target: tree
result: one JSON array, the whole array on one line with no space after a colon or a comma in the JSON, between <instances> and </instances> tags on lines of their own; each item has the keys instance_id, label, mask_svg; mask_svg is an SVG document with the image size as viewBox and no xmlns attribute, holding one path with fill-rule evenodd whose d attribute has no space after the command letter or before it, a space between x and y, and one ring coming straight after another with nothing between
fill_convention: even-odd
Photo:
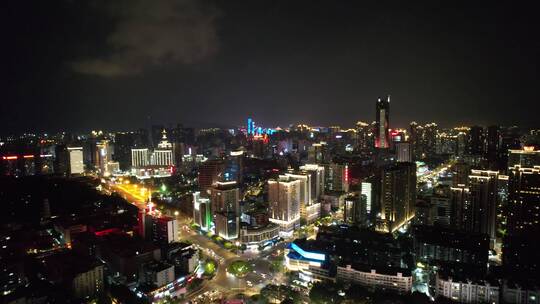
<instances>
[{"instance_id":1,"label":"tree","mask_svg":"<svg viewBox=\"0 0 540 304\"><path fill-rule=\"evenodd\" d=\"M324 283L315 283L310 290L309 297L312 303L318 304L322 304L339 303L342 301L343 297L338 294L341 289L342 291L342 285L334 283Z\"/></svg>"}]
</instances>

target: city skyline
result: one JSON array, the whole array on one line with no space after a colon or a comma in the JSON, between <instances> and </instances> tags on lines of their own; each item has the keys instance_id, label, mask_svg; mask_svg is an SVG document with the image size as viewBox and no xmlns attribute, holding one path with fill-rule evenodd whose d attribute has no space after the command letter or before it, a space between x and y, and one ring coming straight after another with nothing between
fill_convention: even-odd
<instances>
[{"instance_id":1,"label":"city skyline","mask_svg":"<svg viewBox=\"0 0 540 304\"><path fill-rule=\"evenodd\" d=\"M519 125L525 127L538 127L533 113L540 111L535 90L538 73L538 44L531 38L539 35L538 25L530 10L494 4L488 7L460 4L440 10L432 4L393 5L316 2L235 2L182 0L178 9L174 1L129 4L123 0L113 4L98 0L95 4L62 1L54 3L9 3L7 22L15 29L7 35L12 47L5 49L5 81L8 88L0 121L2 133L18 133L29 131L89 130L95 128L120 130L129 128L134 120L142 123L181 122L185 125L230 126L249 115L265 124L284 125L301 122L317 125L352 124L359 120L370 122L375 113L371 102L379 96L392 95L393 126L405 127L410 121L427 122L434 121L443 126L481 124ZM162 12L168 12L171 21L163 22ZM130 35L135 31L140 31L141 37Z\"/></svg>"}]
</instances>

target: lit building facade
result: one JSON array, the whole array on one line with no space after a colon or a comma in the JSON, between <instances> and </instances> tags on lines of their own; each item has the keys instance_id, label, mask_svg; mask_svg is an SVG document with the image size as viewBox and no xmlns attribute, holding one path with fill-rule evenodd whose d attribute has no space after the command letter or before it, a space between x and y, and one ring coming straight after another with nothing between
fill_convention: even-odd
<instances>
[{"instance_id":1,"label":"lit building facade","mask_svg":"<svg viewBox=\"0 0 540 304\"><path fill-rule=\"evenodd\" d=\"M301 180L293 180L289 177L285 175L280 175L278 180L268 180L268 194L270 205L270 221L278 224L286 235L292 234L292 232L299 223L300 217Z\"/></svg>"},{"instance_id":2,"label":"lit building facade","mask_svg":"<svg viewBox=\"0 0 540 304\"><path fill-rule=\"evenodd\" d=\"M379 97L376 104L376 112L375 135L375 147L381 149L386 149L390 148L389 125L390 100L390 96L386 96L388 97L385 99Z\"/></svg>"}]
</instances>

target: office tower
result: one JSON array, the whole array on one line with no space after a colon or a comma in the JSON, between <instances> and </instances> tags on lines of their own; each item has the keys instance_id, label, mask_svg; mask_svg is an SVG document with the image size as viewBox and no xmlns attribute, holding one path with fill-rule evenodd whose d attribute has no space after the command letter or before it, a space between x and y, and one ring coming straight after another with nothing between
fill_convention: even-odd
<instances>
[{"instance_id":1,"label":"office tower","mask_svg":"<svg viewBox=\"0 0 540 304\"><path fill-rule=\"evenodd\" d=\"M325 171L324 166L320 166L316 164L306 164L305 166L300 166L299 170L307 172L306 173L311 175L310 179L311 185L311 199L314 201L318 201L324 193L325 187Z\"/></svg>"},{"instance_id":2,"label":"office tower","mask_svg":"<svg viewBox=\"0 0 540 304\"><path fill-rule=\"evenodd\" d=\"M450 195L451 215L450 226L455 229L462 230L466 230L471 231L472 223L472 213L470 201L470 192L468 187L464 184L459 184L450 188Z\"/></svg>"},{"instance_id":3,"label":"office tower","mask_svg":"<svg viewBox=\"0 0 540 304\"><path fill-rule=\"evenodd\" d=\"M233 182L217 182L210 190L211 209L213 214L215 225L215 229L217 234L226 239L234 239L238 238L240 226L240 192L236 182L232 181Z\"/></svg>"},{"instance_id":4,"label":"office tower","mask_svg":"<svg viewBox=\"0 0 540 304\"><path fill-rule=\"evenodd\" d=\"M446 186L439 185L433 189L433 194L431 197L431 204L434 209L432 221L436 225L447 227L449 227L451 223L451 212L452 214L451 202L450 187Z\"/></svg>"},{"instance_id":5,"label":"office tower","mask_svg":"<svg viewBox=\"0 0 540 304\"><path fill-rule=\"evenodd\" d=\"M169 217L157 217L152 219L152 238L154 243L161 246L165 246L170 243L177 241L179 239L178 230L178 223L176 219Z\"/></svg>"},{"instance_id":6,"label":"office tower","mask_svg":"<svg viewBox=\"0 0 540 304\"><path fill-rule=\"evenodd\" d=\"M357 122L356 126L357 136L357 144L359 149L362 150L367 150L373 147L373 135L372 130L369 124L364 122L359 121L361 122Z\"/></svg>"},{"instance_id":7,"label":"office tower","mask_svg":"<svg viewBox=\"0 0 540 304\"><path fill-rule=\"evenodd\" d=\"M204 192L212 187L216 183L222 180L222 177L225 166L224 162L221 160L209 160L199 165L198 179L199 189Z\"/></svg>"},{"instance_id":8,"label":"office tower","mask_svg":"<svg viewBox=\"0 0 540 304\"><path fill-rule=\"evenodd\" d=\"M135 149L131 149L131 167L134 168L142 168L147 166L150 164L149 159L149 152L147 148L139 148Z\"/></svg>"},{"instance_id":9,"label":"office tower","mask_svg":"<svg viewBox=\"0 0 540 304\"><path fill-rule=\"evenodd\" d=\"M381 179L381 196L380 211L382 223L378 230L388 231L393 232L411 219L414 215L414 207L416 203L416 165L413 163L407 163L403 162L387 166L383 168Z\"/></svg>"},{"instance_id":10,"label":"office tower","mask_svg":"<svg viewBox=\"0 0 540 304\"><path fill-rule=\"evenodd\" d=\"M325 179L325 190L331 191L344 192L348 192L349 188L349 169L347 164L330 163L324 165L325 175L324 173Z\"/></svg>"},{"instance_id":11,"label":"office tower","mask_svg":"<svg viewBox=\"0 0 540 304\"><path fill-rule=\"evenodd\" d=\"M468 183L468 179L470 172L471 168L470 165L465 162L461 161L456 163L452 166L452 182L453 186L463 185L467 185Z\"/></svg>"},{"instance_id":12,"label":"office tower","mask_svg":"<svg viewBox=\"0 0 540 304\"><path fill-rule=\"evenodd\" d=\"M277 180L268 180L268 197L270 205L270 221L280 225L281 229L285 234L290 235L299 222L300 216L300 209L301 181L297 180L293 180L287 176L281 174Z\"/></svg>"},{"instance_id":13,"label":"office tower","mask_svg":"<svg viewBox=\"0 0 540 304\"><path fill-rule=\"evenodd\" d=\"M226 166L224 174L224 181L236 181L239 185L243 183L244 152L240 150L241 151L231 151L229 155L226 160Z\"/></svg>"},{"instance_id":14,"label":"office tower","mask_svg":"<svg viewBox=\"0 0 540 304\"><path fill-rule=\"evenodd\" d=\"M468 151L467 151L469 155L483 155L485 150L484 148L485 146L485 136L483 127L479 126L472 126L469 131L468 140L467 145L468 143Z\"/></svg>"},{"instance_id":15,"label":"office tower","mask_svg":"<svg viewBox=\"0 0 540 304\"><path fill-rule=\"evenodd\" d=\"M397 142L396 144L395 142L396 156L396 160L399 162L412 162L413 158L412 153L411 146L410 142Z\"/></svg>"},{"instance_id":16,"label":"office tower","mask_svg":"<svg viewBox=\"0 0 540 304\"><path fill-rule=\"evenodd\" d=\"M67 148L69 155L69 174L80 174L84 173L83 151L83 147L69 147Z\"/></svg>"},{"instance_id":17,"label":"office tower","mask_svg":"<svg viewBox=\"0 0 540 304\"><path fill-rule=\"evenodd\" d=\"M343 216L346 223L363 227L367 226L367 200L366 196L360 193L354 193L349 195L345 198L344 205L344 211Z\"/></svg>"},{"instance_id":18,"label":"office tower","mask_svg":"<svg viewBox=\"0 0 540 304\"><path fill-rule=\"evenodd\" d=\"M156 147L151 155L151 159L150 161L152 165L156 166L165 167L169 167L174 165L174 160L172 148L172 144L167 140L167 135L165 130L163 130L161 140L157 145L157 149Z\"/></svg>"},{"instance_id":19,"label":"office tower","mask_svg":"<svg viewBox=\"0 0 540 304\"><path fill-rule=\"evenodd\" d=\"M478 170L472 170L469 176L469 182L470 198L472 213L472 227L468 227L467 230L478 233L486 234L490 237L492 246L496 238L496 220L498 196L498 192L497 188L498 182L498 171Z\"/></svg>"},{"instance_id":20,"label":"office tower","mask_svg":"<svg viewBox=\"0 0 540 304\"><path fill-rule=\"evenodd\" d=\"M379 97L376 104L376 113L375 136L375 148L386 149L390 147L389 128L389 122L390 100L390 96L387 96L387 99L385 100Z\"/></svg>"},{"instance_id":21,"label":"office tower","mask_svg":"<svg viewBox=\"0 0 540 304\"><path fill-rule=\"evenodd\" d=\"M540 151L536 150L532 147L526 147L522 150L509 150L509 156L508 203L507 235L504 240L503 255L503 265L517 278L529 280L536 283L540 281L540 261L538 257L539 244L538 243L538 235L540 235Z\"/></svg>"},{"instance_id":22,"label":"office tower","mask_svg":"<svg viewBox=\"0 0 540 304\"><path fill-rule=\"evenodd\" d=\"M200 192L193 192L193 216L195 224L199 226L201 230L205 231L209 231L211 227L212 222L212 218L211 205L210 199L201 197Z\"/></svg>"}]
</instances>

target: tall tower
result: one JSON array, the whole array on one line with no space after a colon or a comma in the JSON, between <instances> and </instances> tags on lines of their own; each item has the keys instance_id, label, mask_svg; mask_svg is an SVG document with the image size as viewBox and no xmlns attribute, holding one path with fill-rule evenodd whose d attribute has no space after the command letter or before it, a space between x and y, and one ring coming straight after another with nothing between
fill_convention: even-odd
<instances>
[{"instance_id":1,"label":"tall tower","mask_svg":"<svg viewBox=\"0 0 540 304\"><path fill-rule=\"evenodd\" d=\"M390 143L389 136L389 122L390 100L390 96L388 95L386 100L379 97L376 104L376 113L375 136L375 148L385 149L389 148Z\"/></svg>"}]
</instances>

